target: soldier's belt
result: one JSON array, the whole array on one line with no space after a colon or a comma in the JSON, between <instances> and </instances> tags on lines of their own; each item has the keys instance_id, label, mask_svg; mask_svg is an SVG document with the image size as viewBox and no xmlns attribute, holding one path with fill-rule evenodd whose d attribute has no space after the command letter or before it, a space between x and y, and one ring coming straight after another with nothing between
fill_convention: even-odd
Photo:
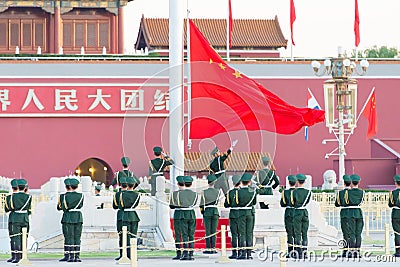
<instances>
[{"instance_id":1,"label":"soldier's belt","mask_svg":"<svg viewBox=\"0 0 400 267\"><path fill-rule=\"evenodd\" d=\"M218 208L218 206L216 205L209 205L205 206L205 208Z\"/></svg>"},{"instance_id":2,"label":"soldier's belt","mask_svg":"<svg viewBox=\"0 0 400 267\"><path fill-rule=\"evenodd\" d=\"M25 214L29 211L25 210L19 210L18 211L14 211L15 213L24 214Z\"/></svg>"},{"instance_id":3,"label":"soldier's belt","mask_svg":"<svg viewBox=\"0 0 400 267\"><path fill-rule=\"evenodd\" d=\"M81 209L69 209L71 210L67 210L70 212L81 212Z\"/></svg>"},{"instance_id":4,"label":"soldier's belt","mask_svg":"<svg viewBox=\"0 0 400 267\"><path fill-rule=\"evenodd\" d=\"M349 206L345 207L341 207L341 209L361 209L361 207L359 206Z\"/></svg>"},{"instance_id":5,"label":"soldier's belt","mask_svg":"<svg viewBox=\"0 0 400 267\"><path fill-rule=\"evenodd\" d=\"M260 187L265 188L272 188L272 185L260 185Z\"/></svg>"},{"instance_id":6,"label":"soldier's belt","mask_svg":"<svg viewBox=\"0 0 400 267\"><path fill-rule=\"evenodd\" d=\"M294 209L294 207L290 207L286 206L285 209Z\"/></svg>"},{"instance_id":7,"label":"soldier's belt","mask_svg":"<svg viewBox=\"0 0 400 267\"><path fill-rule=\"evenodd\" d=\"M240 210L249 210L253 208L251 207L232 207L229 209Z\"/></svg>"},{"instance_id":8,"label":"soldier's belt","mask_svg":"<svg viewBox=\"0 0 400 267\"><path fill-rule=\"evenodd\" d=\"M129 212L135 211L135 209L131 208L127 209L122 210L124 211Z\"/></svg>"},{"instance_id":9,"label":"soldier's belt","mask_svg":"<svg viewBox=\"0 0 400 267\"><path fill-rule=\"evenodd\" d=\"M194 207L188 207L186 208L178 208L175 210L194 210Z\"/></svg>"},{"instance_id":10,"label":"soldier's belt","mask_svg":"<svg viewBox=\"0 0 400 267\"><path fill-rule=\"evenodd\" d=\"M396 209L400 209L400 207L394 206L391 208Z\"/></svg>"},{"instance_id":11,"label":"soldier's belt","mask_svg":"<svg viewBox=\"0 0 400 267\"><path fill-rule=\"evenodd\" d=\"M299 208L294 207L294 209L299 210L303 210L307 208L305 207L297 207Z\"/></svg>"},{"instance_id":12,"label":"soldier's belt","mask_svg":"<svg viewBox=\"0 0 400 267\"><path fill-rule=\"evenodd\" d=\"M155 172L157 173L153 173L152 175L163 175L163 172Z\"/></svg>"},{"instance_id":13,"label":"soldier's belt","mask_svg":"<svg viewBox=\"0 0 400 267\"><path fill-rule=\"evenodd\" d=\"M219 171L214 174L219 174L224 173L227 171L225 170L221 170Z\"/></svg>"}]
</instances>

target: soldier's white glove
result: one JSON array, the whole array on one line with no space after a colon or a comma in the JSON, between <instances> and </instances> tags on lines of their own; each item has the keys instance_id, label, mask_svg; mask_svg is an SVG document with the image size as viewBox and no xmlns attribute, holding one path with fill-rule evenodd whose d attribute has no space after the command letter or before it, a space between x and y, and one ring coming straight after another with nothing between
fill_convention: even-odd
<instances>
[{"instance_id":1,"label":"soldier's white glove","mask_svg":"<svg viewBox=\"0 0 400 267\"><path fill-rule=\"evenodd\" d=\"M239 140L234 140L231 145L231 146L230 150L234 150L233 149L236 145L238 141Z\"/></svg>"},{"instance_id":2,"label":"soldier's white glove","mask_svg":"<svg viewBox=\"0 0 400 267\"><path fill-rule=\"evenodd\" d=\"M167 157L167 154L163 152L162 151L162 155L165 157Z\"/></svg>"}]
</instances>

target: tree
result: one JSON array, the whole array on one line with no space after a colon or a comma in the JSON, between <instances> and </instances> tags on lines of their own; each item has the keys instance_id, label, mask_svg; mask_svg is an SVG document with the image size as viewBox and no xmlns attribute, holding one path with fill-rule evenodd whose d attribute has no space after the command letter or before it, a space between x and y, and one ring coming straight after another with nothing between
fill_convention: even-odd
<instances>
[{"instance_id":1,"label":"tree","mask_svg":"<svg viewBox=\"0 0 400 267\"><path fill-rule=\"evenodd\" d=\"M389 48L386 46L382 46L378 48L375 44L375 46L368 48L363 51L358 51L358 57L373 58L394 58L398 55L398 51L397 48L393 47ZM355 56L354 50L352 53L352 57L356 57Z\"/></svg>"}]
</instances>

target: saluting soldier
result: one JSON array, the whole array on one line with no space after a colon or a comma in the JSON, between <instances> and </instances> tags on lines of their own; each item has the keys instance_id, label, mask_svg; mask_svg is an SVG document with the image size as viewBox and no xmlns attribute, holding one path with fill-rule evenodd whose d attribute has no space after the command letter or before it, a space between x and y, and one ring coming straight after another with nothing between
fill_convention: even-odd
<instances>
[{"instance_id":1,"label":"saluting soldier","mask_svg":"<svg viewBox=\"0 0 400 267\"><path fill-rule=\"evenodd\" d=\"M292 250L293 252L294 244L294 226L293 222L294 218L294 208L291 201L291 197L292 193L295 188L297 180L296 176L292 175L290 175L287 177L289 184L290 187L282 192L282 196L280 202L281 207L285 207L284 222L287 235L287 241L288 251L287 258L292 257L293 257Z\"/></svg>"},{"instance_id":2,"label":"saluting soldier","mask_svg":"<svg viewBox=\"0 0 400 267\"><path fill-rule=\"evenodd\" d=\"M117 219L116 226L118 234L119 240L119 256L114 260L119 260L122 256L122 219L123 213L122 209L119 208L121 207L120 200L120 195L121 195L123 191L127 190L128 184L127 186L127 181L126 177L121 177L119 180L120 190L114 193L113 202L113 209L117 209Z\"/></svg>"},{"instance_id":3,"label":"saluting soldier","mask_svg":"<svg viewBox=\"0 0 400 267\"><path fill-rule=\"evenodd\" d=\"M220 190L214 188L214 185L217 178L214 174L210 174L207 176L208 184L209 188L202 191L200 202L200 210L203 216L204 225L206 233L206 237L216 233L219 219L219 214L217 206L220 198ZM202 252L208 254L213 254L217 253L216 248L216 237L214 234L212 237L206 238L206 250Z\"/></svg>"},{"instance_id":4,"label":"saluting soldier","mask_svg":"<svg viewBox=\"0 0 400 267\"><path fill-rule=\"evenodd\" d=\"M395 175L394 178L396 189L390 192L389 200L388 202L388 206L392 208L391 218L392 226L394 233L395 254L392 256L399 257L400 257L400 175Z\"/></svg>"},{"instance_id":5,"label":"saluting soldier","mask_svg":"<svg viewBox=\"0 0 400 267\"><path fill-rule=\"evenodd\" d=\"M261 195L273 195L273 191L272 190L278 187L280 183L279 178L276 174L275 169L271 162L270 158L265 156L261 158L264 166L264 168L257 173L256 177L256 181L258 185L259 188L258 193ZM268 204L267 206L264 202L260 202L260 208L263 209L268 209Z\"/></svg>"},{"instance_id":6,"label":"saluting soldier","mask_svg":"<svg viewBox=\"0 0 400 267\"><path fill-rule=\"evenodd\" d=\"M70 191L66 192L63 201L63 209L65 209L65 216L63 216L63 221L65 224L67 234L65 242L68 247L69 245L69 258L66 262L81 262L80 255L81 233L82 235L83 218L81 210L83 206L84 199L84 195L76 191L80 182L75 178L70 178L69 182L71 189Z\"/></svg>"},{"instance_id":7,"label":"saluting soldier","mask_svg":"<svg viewBox=\"0 0 400 267\"><path fill-rule=\"evenodd\" d=\"M184 176L177 176L176 179L178 187L178 190L173 192L171 196L170 195L170 200L169 207L174 210L174 230L175 240L176 252L176 256L171 259L175 260L179 260L182 256L182 252L181 248L183 248L183 245L181 244L182 240L182 232L180 222L181 222L180 217L181 219L181 209L177 208L180 203L176 202L179 198L179 192L185 189L184 178Z\"/></svg>"},{"instance_id":8,"label":"saluting soldier","mask_svg":"<svg viewBox=\"0 0 400 267\"><path fill-rule=\"evenodd\" d=\"M360 207L363 201L364 197L364 191L358 188L359 187L359 183L361 179L359 175L354 174L350 176L352 183L352 189L345 192L345 203L349 210L349 230L350 234L349 239L350 240L349 245L349 250L354 249L349 254L348 252L349 257L357 257L355 258L361 257L360 253L360 249L362 240L361 235L363 228L364 224L362 211Z\"/></svg>"},{"instance_id":9,"label":"saluting soldier","mask_svg":"<svg viewBox=\"0 0 400 267\"><path fill-rule=\"evenodd\" d=\"M349 216L349 208L347 208L347 205L345 199L345 195L347 191L351 189L351 179L349 175L344 175L343 177L344 185L345 185L344 189L339 191L337 194L335 202L335 206L337 207L341 207L340 214L340 220L343 237L343 240L345 240L346 247L344 247L342 253L342 257L347 257L347 248L349 245L350 240L348 239L350 238L349 221L350 217Z\"/></svg>"},{"instance_id":10,"label":"saluting soldier","mask_svg":"<svg viewBox=\"0 0 400 267\"><path fill-rule=\"evenodd\" d=\"M306 189L304 188L306 177L304 174L296 174L297 182L298 187L292 191L291 199L291 203L294 208L294 217L293 221L294 229L294 241L297 253L297 257L300 259L307 257L308 236L307 236L309 225L309 221L308 212L305 206L311 201L311 190Z\"/></svg>"},{"instance_id":11,"label":"saluting soldier","mask_svg":"<svg viewBox=\"0 0 400 267\"><path fill-rule=\"evenodd\" d=\"M15 260L16 253L14 251L16 250L15 245L15 237L12 236L13 229L13 225L15 213L11 207L11 198L14 194L18 192L18 179L14 179L9 183L11 183L12 193L8 195L7 195L5 203L5 211L6 213L10 212L8 219L8 231L10 239L11 257L11 258L7 260L7 262L11 262Z\"/></svg>"},{"instance_id":12,"label":"saluting soldier","mask_svg":"<svg viewBox=\"0 0 400 267\"><path fill-rule=\"evenodd\" d=\"M133 177L129 177L125 180L127 180L128 189L124 191L120 194L120 208L123 212L122 219L122 226L127 226L127 230L131 237L137 237L138 225L140 220L138 215L135 209L138 205L140 200L140 194L134 190L140 183L138 179ZM127 246L130 247L130 237L127 240ZM128 258L130 258L130 249L128 249L127 254Z\"/></svg>"},{"instance_id":13,"label":"saluting soldier","mask_svg":"<svg viewBox=\"0 0 400 267\"><path fill-rule=\"evenodd\" d=\"M232 255L227 258L231 259L237 259L238 255L237 249L239 242L239 226L238 221L240 216L238 206L239 202L238 197L238 191L240 188L240 183L241 175L233 175L232 178L233 185L234 187L228 191L225 199L224 206L226 208L230 208L229 215L229 223L231 235L231 239Z\"/></svg>"},{"instance_id":14,"label":"saluting soldier","mask_svg":"<svg viewBox=\"0 0 400 267\"><path fill-rule=\"evenodd\" d=\"M62 262L67 261L69 260L69 252L73 250L70 246L66 244L67 236L66 238L67 232L66 225L64 216L66 216L66 210L63 204L64 203L65 193L64 194L60 194L58 197L57 210L62 211L63 211L63 215L61 221L62 229L62 233L64 237L64 257L58 261ZM71 191L70 182L70 178L66 178L64 181L65 189L66 187L66 192L70 192Z\"/></svg>"},{"instance_id":15,"label":"saluting soldier","mask_svg":"<svg viewBox=\"0 0 400 267\"><path fill-rule=\"evenodd\" d=\"M29 232L29 216L31 213L31 196L24 192L27 182L25 179L18 179L18 192L13 194L10 199L10 210L14 212L13 218L12 229L12 235L16 235L14 240L15 258L11 263L17 263L21 260L22 256L22 228L26 227Z\"/></svg>"},{"instance_id":16,"label":"saluting soldier","mask_svg":"<svg viewBox=\"0 0 400 267\"><path fill-rule=\"evenodd\" d=\"M120 180L123 176L124 178L131 177L136 177L132 174L134 173L128 169L130 168L128 167L131 162L129 157L123 157L122 156L121 161L123 168L121 171L116 172L113 180L112 183L113 186L116 185L120 186Z\"/></svg>"},{"instance_id":17,"label":"saluting soldier","mask_svg":"<svg viewBox=\"0 0 400 267\"><path fill-rule=\"evenodd\" d=\"M255 219L255 211L254 206L256 203L256 199L257 191L251 188L250 188L252 181L253 174L247 172L242 174L241 179L241 186L238 192L238 196L239 217L238 221L239 227L239 248L247 247L247 249L240 249L239 254L237 258L238 260L245 259L253 259L251 255L253 243L253 234Z\"/></svg>"},{"instance_id":18,"label":"saluting soldier","mask_svg":"<svg viewBox=\"0 0 400 267\"><path fill-rule=\"evenodd\" d=\"M151 195L155 197L156 191L156 178L159 176L163 176L163 172L166 167L174 164L174 162L168 155L164 153L161 147L157 146L153 148L154 155L157 156L149 162L149 175L151 175L150 179L151 189Z\"/></svg>"}]
</instances>

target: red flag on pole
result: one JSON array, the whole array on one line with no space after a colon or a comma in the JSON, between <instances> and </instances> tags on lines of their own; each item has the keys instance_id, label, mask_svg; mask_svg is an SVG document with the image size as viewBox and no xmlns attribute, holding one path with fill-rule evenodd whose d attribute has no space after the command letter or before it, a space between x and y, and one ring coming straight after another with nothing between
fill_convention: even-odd
<instances>
[{"instance_id":1,"label":"red flag on pole","mask_svg":"<svg viewBox=\"0 0 400 267\"><path fill-rule=\"evenodd\" d=\"M293 24L296 19L296 14L295 10L294 1L292 0L290 0L290 22L291 36L292 44L295 45L293 37Z\"/></svg>"},{"instance_id":2,"label":"red flag on pole","mask_svg":"<svg viewBox=\"0 0 400 267\"><path fill-rule=\"evenodd\" d=\"M227 65L211 46L191 20L190 21L191 88L191 126L190 139L197 139L208 138L220 133L239 130L264 130L281 134L292 134L298 131L304 126L309 126L324 121L324 111L307 108L297 108L287 103L255 81Z\"/></svg>"},{"instance_id":3,"label":"red flag on pole","mask_svg":"<svg viewBox=\"0 0 400 267\"><path fill-rule=\"evenodd\" d=\"M360 21L359 19L358 4L358 0L355 0L355 16L354 25L355 41L355 45L357 48L360 42L360 34L359 25Z\"/></svg>"},{"instance_id":4,"label":"red flag on pole","mask_svg":"<svg viewBox=\"0 0 400 267\"><path fill-rule=\"evenodd\" d=\"M366 135L367 140L377 133L378 125L377 120L376 107L375 90L371 95L362 113L367 119L368 121L368 128L367 137Z\"/></svg>"},{"instance_id":5,"label":"red flag on pole","mask_svg":"<svg viewBox=\"0 0 400 267\"><path fill-rule=\"evenodd\" d=\"M232 11L231 4L231 0L227 0L229 1L228 6L229 4L229 23L228 21L229 25L229 46L231 49L232 45L232 36L233 26Z\"/></svg>"}]
</instances>

